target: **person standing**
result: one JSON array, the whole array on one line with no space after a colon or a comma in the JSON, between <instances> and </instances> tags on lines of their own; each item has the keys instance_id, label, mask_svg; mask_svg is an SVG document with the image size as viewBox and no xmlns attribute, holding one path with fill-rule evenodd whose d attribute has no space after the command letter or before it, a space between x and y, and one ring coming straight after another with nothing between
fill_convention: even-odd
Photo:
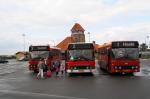
<instances>
[{"instance_id":1,"label":"person standing","mask_svg":"<svg viewBox=\"0 0 150 99\"><path fill-rule=\"evenodd\" d=\"M45 66L44 59L40 59L39 64L38 62L39 74L38 72L37 77L38 79L40 75L42 79L44 78L43 75L43 67Z\"/></svg>"},{"instance_id":2,"label":"person standing","mask_svg":"<svg viewBox=\"0 0 150 99\"><path fill-rule=\"evenodd\" d=\"M63 76L64 75L65 67L64 63L65 62L61 61L60 70L61 75Z\"/></svg>"},{"instance_id":3,"label":"person standing","mask_svg":"<svg viewBox=\"0 0 150 99\"><path fill-rule=\"evenodd\" d=\"M56 76L58 76L60 69L60 63L57 59L54 64L56 72Z\"/></svg>"},{"instance_id":4,"label":"person standing","mask_svg":"<svg viewBox=\"0 0 150 99\"><path fill-rule=\"evenodd\" d=\"M47 64L48 58L45 58L44 61L43 72L46 73L48 69L48 62Z\"/></svg>"}]
</instances>

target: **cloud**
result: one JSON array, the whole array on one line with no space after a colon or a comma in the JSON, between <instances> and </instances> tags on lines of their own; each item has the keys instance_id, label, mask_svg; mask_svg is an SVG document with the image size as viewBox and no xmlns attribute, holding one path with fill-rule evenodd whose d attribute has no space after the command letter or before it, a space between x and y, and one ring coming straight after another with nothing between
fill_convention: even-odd
<instances>
[{"instance_id":1,"label":"cloud","mask_svg":"<svg viewBox=\"0 0 150 99\"><path fill-rule=\"evenodd\" d=\"M139 41L139 43L145 43L145 37L148 35L150 35L150 23L142 23L138 24L135 24L131 26L125 27L117 26L119 27L110 27L103 29L105 30L100 33L98 33L100 34L93 37L97 40L95 41L97 41L102 44L108 42L119 40L132 40Z\"/></svg>"},{"instance_id":2,"label":"cloud","mask_svg":"<svg viewBox=\"0 0 150 99\"><path fill-rule=\"evenodd\" d=\"M111 19L112 16L115 16L121 13L125 14L123 15L128 15L132 14L133 15L138 13L139 14L143 13L150 10L150 6L148 5L150 2L149 0L127 0L121 1L123 0L118 0L111 6L106 3L104 3L105 0L98 1L98 0L49 0L2 0L1 3L3 9L2 10L0 14L3 24L4 22L7 26L10 22L10 24L15 25L13 24L20 25L29 26L35 28L35 29L40 28L45 28L52 27L61 26L71 21L76 21L80 22L84 24L94 24L105 21Z\"/></svg>"},{"instance_id":3,"label":"cloud","mask_svg":"<svg viewBox=\"0 0 150 99\"><path fill-rule=\"evenodd\" d=\"M116 26L118 20L113 20L113 16L114 17L118 17L120 14L124 17L133 17L146 15L144 16L150 16L149 12L150 10L150 5L149 7L150 1L148 0L0 0L0 38L4 40L0 40L1 49L11 49L8 45L13 45L14 47L12 49L18 49L22 50L23 41L22 34L25 33L26 35L26 40L27 46L31 44L43 44L52 43L53 45L58 43L66 37L66 36L70 35L70 29L75 22L79 22L87 31L94 30L90 32L94 32L95 36L90 36L93 40L95 39L99 42L112 40L119 39L117 40L126 39L130 39L134 36L136 41L137 40L141 41L142 34L140 33L150 33L149 28L149 24L146 24L150 21L148 18L147 23L138 23L137 22L130 24L126 23L130 27L122 26ZM103 28L103 30L99 25L100 23ZM107 23L109 26L104 27ZM100 37L103 41L99 41ZM128 22L130 20L124 19ZM112 19L114 23L111 23ZM148 34L143 34L144 36ZM140 36L138 38L136 35ZM2 42L5 41L5 44Z\"/></svg>"}]
</instances>

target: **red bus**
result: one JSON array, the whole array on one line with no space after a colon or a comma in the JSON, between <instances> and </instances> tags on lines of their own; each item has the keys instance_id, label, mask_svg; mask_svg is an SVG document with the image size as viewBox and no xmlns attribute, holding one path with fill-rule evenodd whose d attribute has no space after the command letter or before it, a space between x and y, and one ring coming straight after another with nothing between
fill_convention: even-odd
<instances>
[{"instance_id":1,"label":"red bus","mask_svg":"<svg viewBox=\"0 0 150 99\"><path fill-rule=\"evenodd\" d=\"M66 65L66 69L67 73L92 73L95 68L95 61L94 52L94 48L93 43L70 43L68 46L67 52Z\"/></svg>"},{"instance_id":2,"label":"red bus","mask_svg":"<svg viewBox=\"0 0 150 99\"><path fill-rule=\"evenodd\" d=\"M139 45L138 41L115 41L113 42L112 42L108 44L105 43L104 45L100 46L98 50L99 52L99 64L100 68L105 70L109 72L110 73L128 73L139 72L140 70L139 52Z\"/></svg>"},{"instance_id":3,"label":"red bus","mask_svg":"<svg viewBox=\"0 0 150 99\"><path fill-rule=\"evenodd\" d=\"M61 63L62 57L61 49L56 47L52 47L50 48L51 58L51 69L52 71L56 69L55 68L54 66L53 68L55 61L59 61L59 63Z\"/></svg>"},{"instance_id":4,"label":"red bus","mask_svg":"<svg viewBox=\"0 0 150 99\"><path fill-rule=\"evenodd\" d=\"M47 60L45 62L50 69L51 67L51 71L53 69L52 65L52 61L57 60L59 59L60 61L61 53L60 49L56 48L50 48L50 46L48 45L42 46L44 45L40 46L32 46L32 44L29 48L30 57L29 64L29 70L36 72L38 71L38 70L37 66L40 59L43 58Z\"/></svg>"}]
</instances>

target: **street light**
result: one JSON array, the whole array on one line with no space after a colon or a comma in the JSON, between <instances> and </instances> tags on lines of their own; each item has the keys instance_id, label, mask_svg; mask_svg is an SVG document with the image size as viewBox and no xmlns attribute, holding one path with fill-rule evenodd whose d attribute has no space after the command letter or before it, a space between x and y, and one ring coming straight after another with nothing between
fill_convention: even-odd
<instances>
[{"instance_id":1,"label":"street light","mask_svg":"<svg viewBox=\"0 0 150 99\"><path fill-rule=\"evenodd\" d=\"M53 40L51 40L51 43L54 43L52 44L55 48L55 41Z\"/></svg>"},{"instance_id":2,"label":"street light","mask_svg":"<svg viewBox=\"0 0 150 99\"><path fill-rule=\"evenodd\" d=\"M52 39L54 46L55 48L55 41L53 40Z\"/></svg>"},{"instance_id":3,"label":"street light","mask_svg":"<svg viewBox=\"0 0 150 99\"><path fill-rule=\"evenodd\" d=\"M88 32L89 38L89 43L90 41L90 32Z\"/></svg>"},{"instance_id":4,"label":"street light","mask_svg":"<svg viewBox=\"0 0 150 99\"><path fill-rule=\"evenodd\" d=\"M25 53L25 36L26 36L23 32L22 36L23 36L24 45L23 43L24 51Z\"/></svg>"},{"instance_id":5,"label":"street light","mask_svg":"<svg viewBox=\"0 0 150 99\"><path fill-rule=\"evenodd\" d=\"M146 39L150 38L148 37L150 36L145 36L145 45L149 46L147 44L147 43Z\"/></svg>"}]
</instances>

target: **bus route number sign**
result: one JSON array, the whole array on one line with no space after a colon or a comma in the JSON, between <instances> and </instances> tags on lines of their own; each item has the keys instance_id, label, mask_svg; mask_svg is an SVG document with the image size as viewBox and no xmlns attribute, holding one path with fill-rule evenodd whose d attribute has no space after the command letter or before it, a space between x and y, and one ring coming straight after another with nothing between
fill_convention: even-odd
<instances>
[{"instance_id":1,"label":"bus route number sign","mask_svg":"<svg viewBox=\"0 0 150 99\"><path fill-rule=\"evenodd\" d=\"M135 46L135 43L131 42L123 42L123 46L126 46L131 47Z\"/></svg>"},{"instance_id":2,"label":"bus route number sign","mask_svg":"<svg viewBox=\"0 0 150 99\"><path fill-rule=\"evenodd\" d=\"M127 47L132 48L137 48L138 46L138 42L113 42L112 45L113 48L129 48Z\"/></svg>"},{"instance_id":3,"label":"bus route number sign","mask_svg":"<svg viewBox=\"0 0 150 99\"><path fill-rule=\"evenodd\" d=\"M28 49L31 51L47 51L48 50L48 46L33 46Z\"/></svg>"}]
</instances>

